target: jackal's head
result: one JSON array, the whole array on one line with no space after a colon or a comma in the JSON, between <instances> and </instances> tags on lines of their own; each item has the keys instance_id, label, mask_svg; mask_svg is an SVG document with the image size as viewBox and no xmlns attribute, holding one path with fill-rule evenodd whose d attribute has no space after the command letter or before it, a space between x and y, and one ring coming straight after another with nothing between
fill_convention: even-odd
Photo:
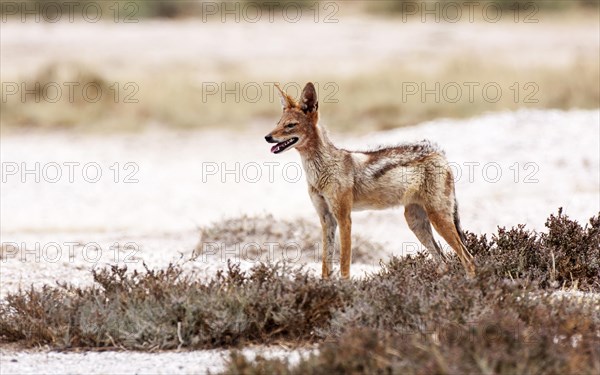
<instances>
[{"instance_id":1,"label":"jackal's head","mask_svg":"<svg viewBox=\"0 0 600 375\"><path fill-rule=\"evenodd\" d=\"M307 146L312 139L317 135L318 109L318 104L316 91L313 84L309 82L304 88L301 97L300 102L297 102L276 85L280 95L283 108L283 113L275 128L265 138L268 143L277 143L271 148L271 152L278 154L295 147L300 150Z\"/></svg>"}]
</instances>

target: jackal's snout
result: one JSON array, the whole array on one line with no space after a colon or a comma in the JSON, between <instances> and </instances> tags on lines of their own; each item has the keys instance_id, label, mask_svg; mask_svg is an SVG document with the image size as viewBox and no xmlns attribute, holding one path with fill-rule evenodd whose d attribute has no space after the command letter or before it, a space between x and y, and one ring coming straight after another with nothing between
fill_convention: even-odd
<instances>
[{"instance_id":1,"label":"jackal's snout","mask_svg":"<svg viewBox=\"0 0 600 375\"><path fill-rule=\"evenodd\" d=\"M271 148L271 152L275 154L278 154L291 148L298 142L299 138L297 137L288 138L287 140L282 141L276 140L278 139L273 138L271 134L265 136L265 140L269 143L277 143Z\"/></svg>"}]
</instances>

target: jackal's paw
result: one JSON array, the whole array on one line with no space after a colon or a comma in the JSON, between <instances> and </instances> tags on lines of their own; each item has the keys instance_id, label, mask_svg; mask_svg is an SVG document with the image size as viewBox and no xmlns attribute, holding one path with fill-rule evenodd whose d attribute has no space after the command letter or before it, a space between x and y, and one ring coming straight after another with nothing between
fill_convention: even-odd
<instances>
[{"instance_id":1,"label":"jackal's paw","mask_svg":"<svg viewBox=\"0 0 600 375\"><path fill-rule=\"evenodd\" d=\"M471 267L466 270L466 274L468 279L472 279L476 278L476 274L475 269L474 267Z\"/></svg>"},{"instance_id":2,"label":"jackal's paw","mask_svg":"<svg viewBox=\"0 0 600 375\"><path fill-rule=\"evenodd\" d=\"M439 275L443 275L447 273L449 270L449 269L448 265L444 262L439 262L437 266L436 271Z\"/></svg>"}]
</instances>

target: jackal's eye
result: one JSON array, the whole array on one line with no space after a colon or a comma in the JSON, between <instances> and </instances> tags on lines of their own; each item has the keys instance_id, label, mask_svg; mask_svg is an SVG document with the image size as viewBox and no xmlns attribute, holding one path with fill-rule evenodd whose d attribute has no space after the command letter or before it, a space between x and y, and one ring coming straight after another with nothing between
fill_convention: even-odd
<instances>
[{"instance_id":1,"label":"jackal's eye","mask_svg":"<svg viewBox=\"0 0 600 375\"><path fill-rule=\"evenodd\" d=\"M288 129L292 129L298 124L296 123L290 123L284 126L286 127L284 128Z\"/></svg>"}]
</instances>

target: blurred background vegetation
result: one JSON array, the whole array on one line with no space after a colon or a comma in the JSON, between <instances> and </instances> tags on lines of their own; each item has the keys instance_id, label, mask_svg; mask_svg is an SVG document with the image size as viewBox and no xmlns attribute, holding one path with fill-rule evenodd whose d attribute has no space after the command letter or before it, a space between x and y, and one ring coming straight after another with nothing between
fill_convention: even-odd
<instances>
[{"instance_id":1,"label":"blurred background vegetation","mask_svg":"<svg viewBox=\"0 0 600 375\"><path fill-rule=\"evenodd\" d=\"M477 1L482 6L488 4L492 4L502 9L510 10L518 6L522 8L534 4L538 9L555 11L566 10L576 8L597 8L600 3L596 0L481 0ZM412 3L424 3L426 2L433 3L433 1L397 0L375 0L368 3L368 9L374 12L378 12L401 13L406 11L410 14L413 12L407 4ZM446 3L464 3L464 1L448 0L437 0L442 7Z\"/></svg>"},{"instance_id":2,"label":"blurred background vegetation","mask_svg":"<svg viewBox=\"0 0 600 375\"><path fill-rule=\"evenodd\" d=\"M600 75L597 62L582 60L563 68L556 67L520 69L482 61L461 59L447 64L446 68L430 74L406 68L393 68L341 78L307 76L290 85L289 93L294 96L297 91L296 86L311 80L317 83L319 93L323 122L337 130L354 130L359 123L362 129L381 130L410 125L442 117L465 118L491 111L514 110L521 108L556 109L596 109L600 102ZM243 127L255 120L273 122L281 111L278 98L269 99L268 90L274 91L271 83L250 82L242 76L233 75L226 81L215 83L219 85L218 93L206 95L200 83L191 80L187 71L171 71L158 76L140 78L130 87L124 87L124 82L117 87L97 71L81 65L58 66L50 65L24 84L33 89L38 82L41 89L49 82L87 82L99 87L104 94L98 101L84 100L77 89L71 103L65 96L58 103L52 100L55 95L51 89L39 91L40 100L38 104L34 100L20 101L18 94L5 104L1 115L5 123L21 127L55 128L80 126L107 129L138 129L150 123L166 124L180 128L216 127L223 126L234 128ZM259 101L248 100L242 93L239 102L231 95L222 100L222 88L233 89L237 85L240 93L245 85L259 85L263 91ZM438 83L439 101L430 93L423 101L422 92L434 89ZM469 89L464 82L475 82L473 100L469 99ZM502 94L496 102L496 91L491 85L501 88ZM483 96L483 86L490 82L487 98ZM115 90L120 90L121 100L114 102ZM123 102L123 97L133 93L131 102ZM457 86L461 89L460 100L455 100ZM416 90L415 94L407 94L409 90ZM96 95L93 88L90 96Z\"/></svg>"},{"instance_id":3,"label":"blurred background vegetation","mask_svg":"<svg viewBox=\"0 0 600 375\"><path fill-rule=\"evenodd\" d=\"M135 3L139 10L139 17L174 18L202 16L202 0L124 0L112 1L78 0L79 4L93 3L97 4L107 11L117 3L123 4ZM479 0L478 3L483 4L492 3L503 9L511 9L518 5L524 7L534 3L539 9L557 11L579 8L593 9L598 7L600 3L598 0ZM421 3L434 1L410 0L371 0L364 2L357 2L357 7L376 14L386 13L393 14L400 14L408 10L412 14L407 3ZM244 0L240 1L232 0L221 0L217 3L228 2L252 3L265 8L280 8L290 4L306 7L314 6L316 0ZM19 0L15 1L5 0L0 0L0 3L19 3L31 9L40 9L51 1L45 0ZM68 2L57 1L52 3L60 5L63 11L68 10ZM438 0L439 3L457 3L457 0ZM0 13L7 8L3 7Z\"/></svg>"},{"instance_id":4,"label":"blurred background vegetation","mask_svg":"<svg viewBox=\"0 0 600 375\"><path fill-rule=\"evenodd\" d=\"M2 130L24 128L142 129L151 123L182 128L241 127L257 121L272 121L280 111L279 103L264 92L259 101L224 101L219 94L206 98L199 75L229 87L250 82L268 82L280 79L281 83L315 81L323 84L319 88L324 122L338 130L370 130L385 129L416 124L441 117L460 118L474 116L489 111L514 110L521 108L564 109L595 109L600 107L600 58L592 51L581 51L565 63L544 65L523 63L515 64L507 56L474 56L461 52L460 45L470 39L438 38L434 32L428 47L431 51L445 48L452 52L438 61L440 68L418 67L429 56L416 45L415 52L423 54L403 65L395 61L353 74L343 74L335 70L322 69L317 73L302 71L292 75L273 74L258 76L246 71L243 64L245 56L237 56L233 61L215 62L218 68L209 72L190 66L165 66L153 71L144 71L141 67L134 75L97 64L49 58L33 72L23 72L18 77L2 75L3 83L14 80L36 91L41 100L20 100L20 95L13 95L3 101L0 115ZM135 3L138 8L136 15L142 21L172 24L193 24L203 13L203 1L104 1L80 0L79 4L96 3L110 15L117 2L122 9ZM570 0L556 1L524 0L481 0L481 4L494 4L504 9L535 6L568 32L570 25L586 20L597 23L600 0ZM373 22L402 23L406 5L415 1L375 1L344 2L346 14ZM463 84L460 100L422 100L420 92L403 98L406 82L432 89L439 82L442 88L449 82L480 82L475 101L469 101L467 88ZM94 103L77 96L70 100L52 101L53 90L43 90L44 85L53 82L90 82L107 94ZM11 7L16 4L27 9L43 9L49 2L40 0L12 1L1 0L4 16L9 20L1 26L9 28L10 18L18 17ZM503 89L502 96L496 101L483 100L481 86L492 81ZM281 7L291 4L311 8L316 2L308 0L279 0L274 3ZM44 44L32 46L18 46L22 54L44 54ZM247 1L240 2L271 8L274 1ZM133 54L127 68L138 66L139 62ZM277 29L268 29L264 37L277 36ZM256 65L278 64L276 62L257 62L255 57L250 63ZM124 102L123 97L133 93L134 102ZM247 41L268 46L272 41ZM350 38L361 39L360 30L356 31ZM310 43L336 43L329 40L317 40ZM52 18L53 7L48 7L46 16ZM98 38L102 39L102 30L93 29ZM514 33L526 41L531 35ZM507 22L503 27L517 27L514 22ZM185 25L179 38L187 38ZM323 100L334 91L333 100ZM121 100L113 100L118 89ZM441 0L440 7L452 1ZM547 60L551 63L554 57L550 54ZM322 86L330 82L328 91ZM66 7L66 2L54 3ZM571 19L564 25L561 19ZM214 35L225 40L227 36Z\"/></svg>"}]
</instances>

